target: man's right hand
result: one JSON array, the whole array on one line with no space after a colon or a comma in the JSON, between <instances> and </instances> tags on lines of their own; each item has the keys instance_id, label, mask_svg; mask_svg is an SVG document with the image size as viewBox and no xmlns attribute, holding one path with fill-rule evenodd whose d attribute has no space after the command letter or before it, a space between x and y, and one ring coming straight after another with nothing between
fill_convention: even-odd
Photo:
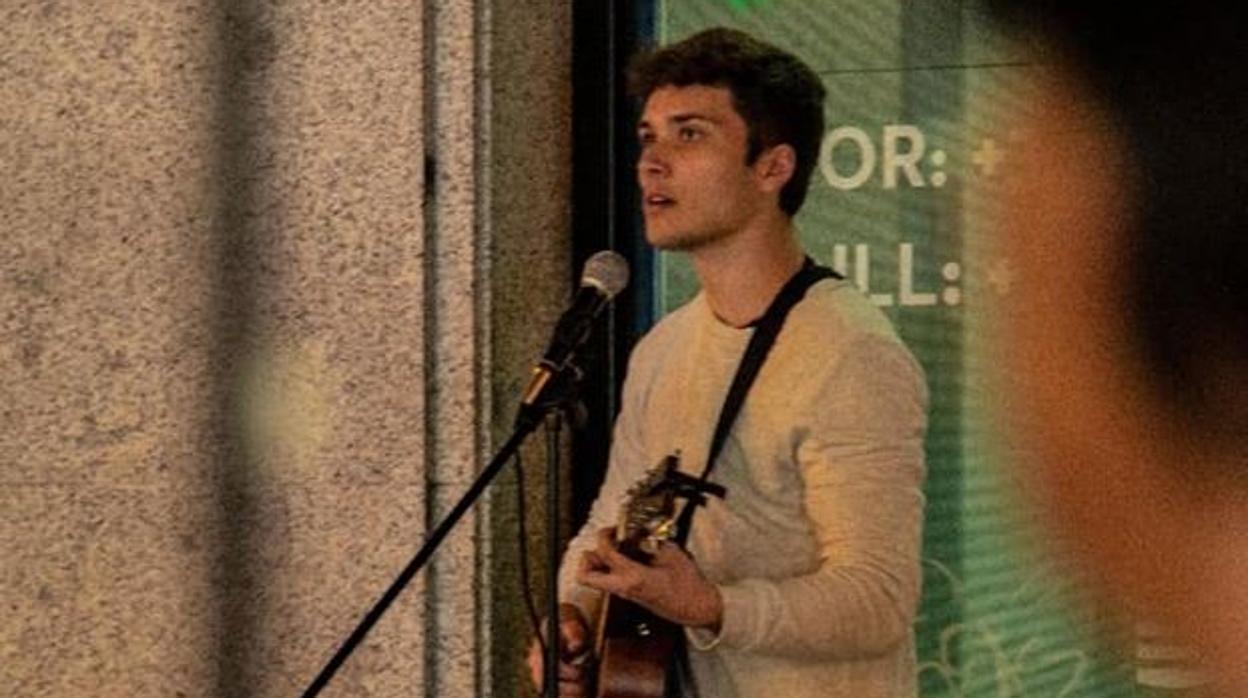
<instances>
[{"instance_id":1,"label":"man's right hand","mask_svg":"<svg viewBox=\"0 0 1248 698\"><path fill-rule=\"evenodd\" d=\"M588 625L580 611L575 605L565 603L560 605L560 616L559 629L561 641L561 659L559 665L559 690L558 695L562 698L580 698L588 695L590 666L584 655L590 650ZM543 670L544 660L540 643L535 638L531 644L527 659L533 683L541 692L544 676Z\"/></svg>"}]
</instances>

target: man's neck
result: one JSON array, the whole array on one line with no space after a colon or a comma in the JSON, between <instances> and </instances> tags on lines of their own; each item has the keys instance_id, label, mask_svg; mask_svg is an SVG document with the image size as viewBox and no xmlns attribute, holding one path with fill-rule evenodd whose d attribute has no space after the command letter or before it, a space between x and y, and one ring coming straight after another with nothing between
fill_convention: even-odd
<instances>
[{"instance_id":1,"label":"man's neck","mask_svg":"<svg viewBox=\"0 0 1248 698\"><path fill-rule=\"evenodd\" d=\"M790 219L785 217L772 225L742 232L714 245L691 252L692 262L711 309L720 321L734 327L745 327L761 316L786 282L801 268L805 255L798 242Z\"/></svg>"}]
</instances>

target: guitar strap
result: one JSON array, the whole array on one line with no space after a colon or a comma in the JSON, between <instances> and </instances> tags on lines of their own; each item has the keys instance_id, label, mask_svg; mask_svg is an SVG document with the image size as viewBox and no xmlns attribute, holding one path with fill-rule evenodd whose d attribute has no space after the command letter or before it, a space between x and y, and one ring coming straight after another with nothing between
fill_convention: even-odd
<instances>
[{"instance_id":1,"label":"guitar strap","mask_svg":"<svg viewBox=\"0 0 1248 698\"><path fill-rule=\"evenodd\" d=\"M754 324L755 330L746 348L728 392L713 434L706 464L699 480L706 483L747 395L778 335L791 309L802 300L810 286L825 278L843 279L842 275L828 268L816 264L807 256L801 269L786 282L762 316ZM682 548L686 544L697 505L691 501L683 510L677 522L675 540Z\"/></svg>"},{"instance_id":2,"label":"guitar strap","mask_svg":"<svg viewBox=\"0 0 1248 698\"><path fill-rule=\"evenodd\" d=\"M817 265L807 256L802 267L782 288L762 316L754 324L755 330L747 346L730 387L713 434L706 464L699 480L705 486L749 390L758 374L790 311L805 295L810 286L825 278L843 279L841 275L831 269ZM682 632L674 653L674 662L669 667L665 696L676 697L684 695L700 696L689 660L688 647ZM690 499L677 520L675 540L681 547L685 547L699 500Z\"/></svg>"}]
</instances>

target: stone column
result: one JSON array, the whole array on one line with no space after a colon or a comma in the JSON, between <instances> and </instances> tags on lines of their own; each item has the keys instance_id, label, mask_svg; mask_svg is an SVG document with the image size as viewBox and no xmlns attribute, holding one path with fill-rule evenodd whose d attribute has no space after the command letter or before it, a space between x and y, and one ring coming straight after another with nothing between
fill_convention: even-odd
<instances>
[{"instance_id":1,"label":"stone column","mask_svg":"<svg viewBox=\"0 0 1248 698\"><path fill-rule=\"evenodd\" d=\"M0 626L0 695L184 696L297 694L420 544L428 528L469 483L510 419L510 401L567 293L569 149L568 12L563 3L382 0L283 3L234 0L136 0L124 3L21 2L0 12L0 344L0 587L8 620ZM526 628L514 592L514 544L506 527L515 483L508 475L447 542L428 575L419 576L339 674L326 695L513 695Z\"/></svg>"}]
</instances>

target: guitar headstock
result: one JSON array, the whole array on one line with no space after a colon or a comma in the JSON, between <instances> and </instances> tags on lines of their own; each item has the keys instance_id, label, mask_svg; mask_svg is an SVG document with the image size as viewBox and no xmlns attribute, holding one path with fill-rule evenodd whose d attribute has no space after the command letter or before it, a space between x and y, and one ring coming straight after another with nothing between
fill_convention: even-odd
<instances>
[{"instance_id":1,"label":"guitar headstock","mask_svg":"<svg viewBox=\"0 0 1248 698\"><path fill-rule=\"evenodd\" d=\"M663 459L660 463L646 471L645 475L628 490L621 505L616 531L617 547L627 554L639 553L643 556L653 554L660 542L671 539L675 536L676 504L677 491L671 485L679 463L678 455L670 455Z\"/></svg>"}]
</instances>

